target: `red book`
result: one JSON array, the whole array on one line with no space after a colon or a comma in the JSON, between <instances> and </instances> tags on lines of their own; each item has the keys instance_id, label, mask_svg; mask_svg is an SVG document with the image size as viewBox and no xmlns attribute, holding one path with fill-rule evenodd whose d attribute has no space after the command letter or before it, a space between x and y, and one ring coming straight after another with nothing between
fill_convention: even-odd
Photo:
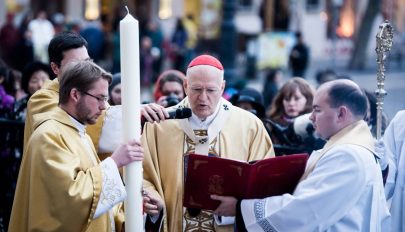
<instances>
[{"instance_id":1,"label":"red book","mask_svg":"<svg viewBox=\"0 0 405 232\"><path fill-rule=\"evenodd\" d=\"M214 194L226 196L233 196L239 199L248 199L263 198L293 192L299 180L304 172L306 164L308 158L308 154L299 154L270 158L251 163L222 158L193 154L185 156L185 184L183 206L189 208L195 208L209 210L213 210L217 208L220 202L211 199L209 195Z\"/></svg>"}]
</instances>

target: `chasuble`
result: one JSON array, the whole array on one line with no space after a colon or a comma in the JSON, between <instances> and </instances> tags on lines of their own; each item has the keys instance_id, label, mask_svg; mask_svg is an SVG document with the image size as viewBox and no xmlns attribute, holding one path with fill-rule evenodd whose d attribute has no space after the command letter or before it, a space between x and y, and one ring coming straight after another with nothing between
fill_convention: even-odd
<instances>
[{"instance_id":1,"label":"chasuble","mask_svg":"<svg viewBox=\"0 0 405 232\"><path fill-rule=\"evenodd\" d=\"M87 148L83 142L83 138L67 113L57 106L50 112L34 115L34 131L26 146L20 169L9 227L9 232L34 231L70 231L74 232L81 231L92 231L96 232L103 231L110 232L114 226L120 232L124 217L120 203L108 212L97 215L99 203L107 199L103 196L105 188L102 184L107 183L110 176L103 176L104 172L93 146L90 141ZM84 138L89 141L89 136L84 133ZM116 224L111 225L112 219ZM116 173L119 179L118 169Z\"/></svg>"},{"instance_id":2,"label":"chasuble","mask_svg":"<svg viewBox=\"0 0 405 232\"><path fill-rule=\"evenodd\" d=\"M212 211L205 211L197 212L197 216L190 215L190 210L183 208L184 167L183 158L186 154L195 153L203 155L209 155L232 159L247 161L258 160L274 156L274 151L269 137L260 119L249 112L234 106L225 99L221 99L215 116L209 127L205 130L192 130L189 124L189 119L169 120L159 123L146 123L142 134L142 144L145 150L144 171L144 188L154 195L163 199L165 205L164 212L164 222L162 226L162 231L233 231L233 224L226 226L218 226L214 221ZM175 107L189 107L188 99L187 97Z\"/></svg>"},{"instance_id":3,"label":"chasuble","mask_svg":"<svg viewBox=\"0 0 405 232\"><path fill-rule=\"evenodd\" d=\"M27 111L24 132L24 148L26 145L30 137L34 130L34 125L36 122L33 116L39 113L48 112L52 111L58 106L59 98L59 83L57 77L53 80L48 80L41 89L35 92L30 98L27 107ZM99 145L99 141L103 124L105 114L105 110L102 115L98 118L96 124L87 126L87 132L91 138L96 149L98 152ZM100 156L101 161L102 160L110 155L102 154Z\"/></svg>"}]
</instances>

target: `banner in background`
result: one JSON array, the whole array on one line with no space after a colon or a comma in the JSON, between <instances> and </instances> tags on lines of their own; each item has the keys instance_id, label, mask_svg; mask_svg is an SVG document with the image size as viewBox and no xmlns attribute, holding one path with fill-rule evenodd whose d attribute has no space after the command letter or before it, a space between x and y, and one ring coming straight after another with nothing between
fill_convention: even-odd
<instances>
[{"instance_id":1,"label":"banner in background","mask_svg":"<svg viewBox=\"0 0 405 232\"><path fill-rule=\"evenodd\" d=\"M275 68L284 68L288 67L288 60L289 54L296 41L295 40L294 33L290 32L266 32L259 35L258 40L258 48L257 65L258 69Z\"/></svg>"}]
</instances>

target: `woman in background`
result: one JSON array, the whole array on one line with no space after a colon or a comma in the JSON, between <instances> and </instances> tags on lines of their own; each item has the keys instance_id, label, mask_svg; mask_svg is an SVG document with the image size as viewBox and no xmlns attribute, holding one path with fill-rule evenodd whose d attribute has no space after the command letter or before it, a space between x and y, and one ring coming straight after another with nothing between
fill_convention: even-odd
<instances>
[{"instance_id":1,"label":"woman in background","mask_svg":"<svg viewBox=\"0 0 405 232\"><path fill-rule=\"evenodd\" d=\"M29 99L36 91L40 89L47 80L53 79L53 73L50 66L41 62L35 61L26 65L23 70L22 75L21 86L24 91L27 95L14 103L14 119L25 120L25 117L27 105Z\"/></svg>"},{"instance_id":2,"label":"woman in background","mask_svg":"<svg viewBox=\"0 0 405 232\"><path fill-rule=\"evenodd\" d=\"M185 96L184 88L183 87L183 83L185 79L185 75L181 72L176 70L167 70L162 73L158 78L155 86L154 95L155 101L156 103L165 107L169 107L178 104Z\"/></svg>"},{"instance_id":3,"label":"woman in background","mask_svg":"<svg viewBox=\"0 0 405 232\"><path fill-rule=\"evenodd\" d=\"M285 83L275 97L267 113L268 118L277 123L283 126L286 126L293 122L296 117L303 114L310 113L312 110L312 105L314 90L306 80L302 78L292 78Z\"/></svg>"},{"instance_id":4,"label":"woman in background","mask_svg":"<svg viewBox=\"0 0 405 232\"><path fill-rule=\"evenodd\" d=\"M285 83L275 97L269 109L266 114L267 118L264 122L274 145L276 155L287 154L291 154L305 152L311 153L314 149L318 149L323 146L323 143L313 136L314 129L310 120L309 119L309 114L312 110L312 103L314 94L314 90L306 80L302 78L292 78Z\"/></svg>"}]
</instances>

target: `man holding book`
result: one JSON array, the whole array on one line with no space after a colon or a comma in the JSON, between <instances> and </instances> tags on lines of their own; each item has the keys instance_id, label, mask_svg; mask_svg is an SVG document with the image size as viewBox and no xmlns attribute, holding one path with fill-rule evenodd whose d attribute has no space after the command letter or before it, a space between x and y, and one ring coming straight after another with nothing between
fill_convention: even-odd
<instances>
[{"instance_id":1,"label":"man holding book","mask_svg":"<svg viewBox=\"0 0 405 232\"><path fill-rule=\"evenodd\" d=\"M302 177L293 194L287 194L260 199L243 200L239 201L233 197L212 195L212 198L222 202L215 212L220 215L235 215L239 231L368 231L390 231L389 227L390 217L387 207L381 173L375 154L373 137L366 123L362 120L367 111L367 100L365 94L354 82L347 80L338 80L325 83L319 87L314 99L311 119L318 134L327 141L323 149L312 153L308 161L305 172Z\"/></svg>"},{"instance_id":2,"label":"man holding book","mask_svg":"<svg viewBox=\"0 0 405 232\"><path fill-rule=\"evenodd\" d=\"M223 78L224 70L222 64L215 58L209 55L201 55L192 60L188 67L184 86L187 97L173 108L179 108L190 107L193 115L188 119L174 120L167 120L158 124L146 123L142 134L142 144L145 149L144 176L145 181L144 186L146 194L144 204L145 212L152 216L152 222L156 221L158 217L163 218L162 230L167 231L233 231L233 217L227 224L225 218L214 218L212 211L189 209L183 208L184 168L184 156L193 153L246 161L258 160L274 156L272 144L261 121L256 116L233 105L221 97L225 86Z\"/></svg>"}]
</instances>

